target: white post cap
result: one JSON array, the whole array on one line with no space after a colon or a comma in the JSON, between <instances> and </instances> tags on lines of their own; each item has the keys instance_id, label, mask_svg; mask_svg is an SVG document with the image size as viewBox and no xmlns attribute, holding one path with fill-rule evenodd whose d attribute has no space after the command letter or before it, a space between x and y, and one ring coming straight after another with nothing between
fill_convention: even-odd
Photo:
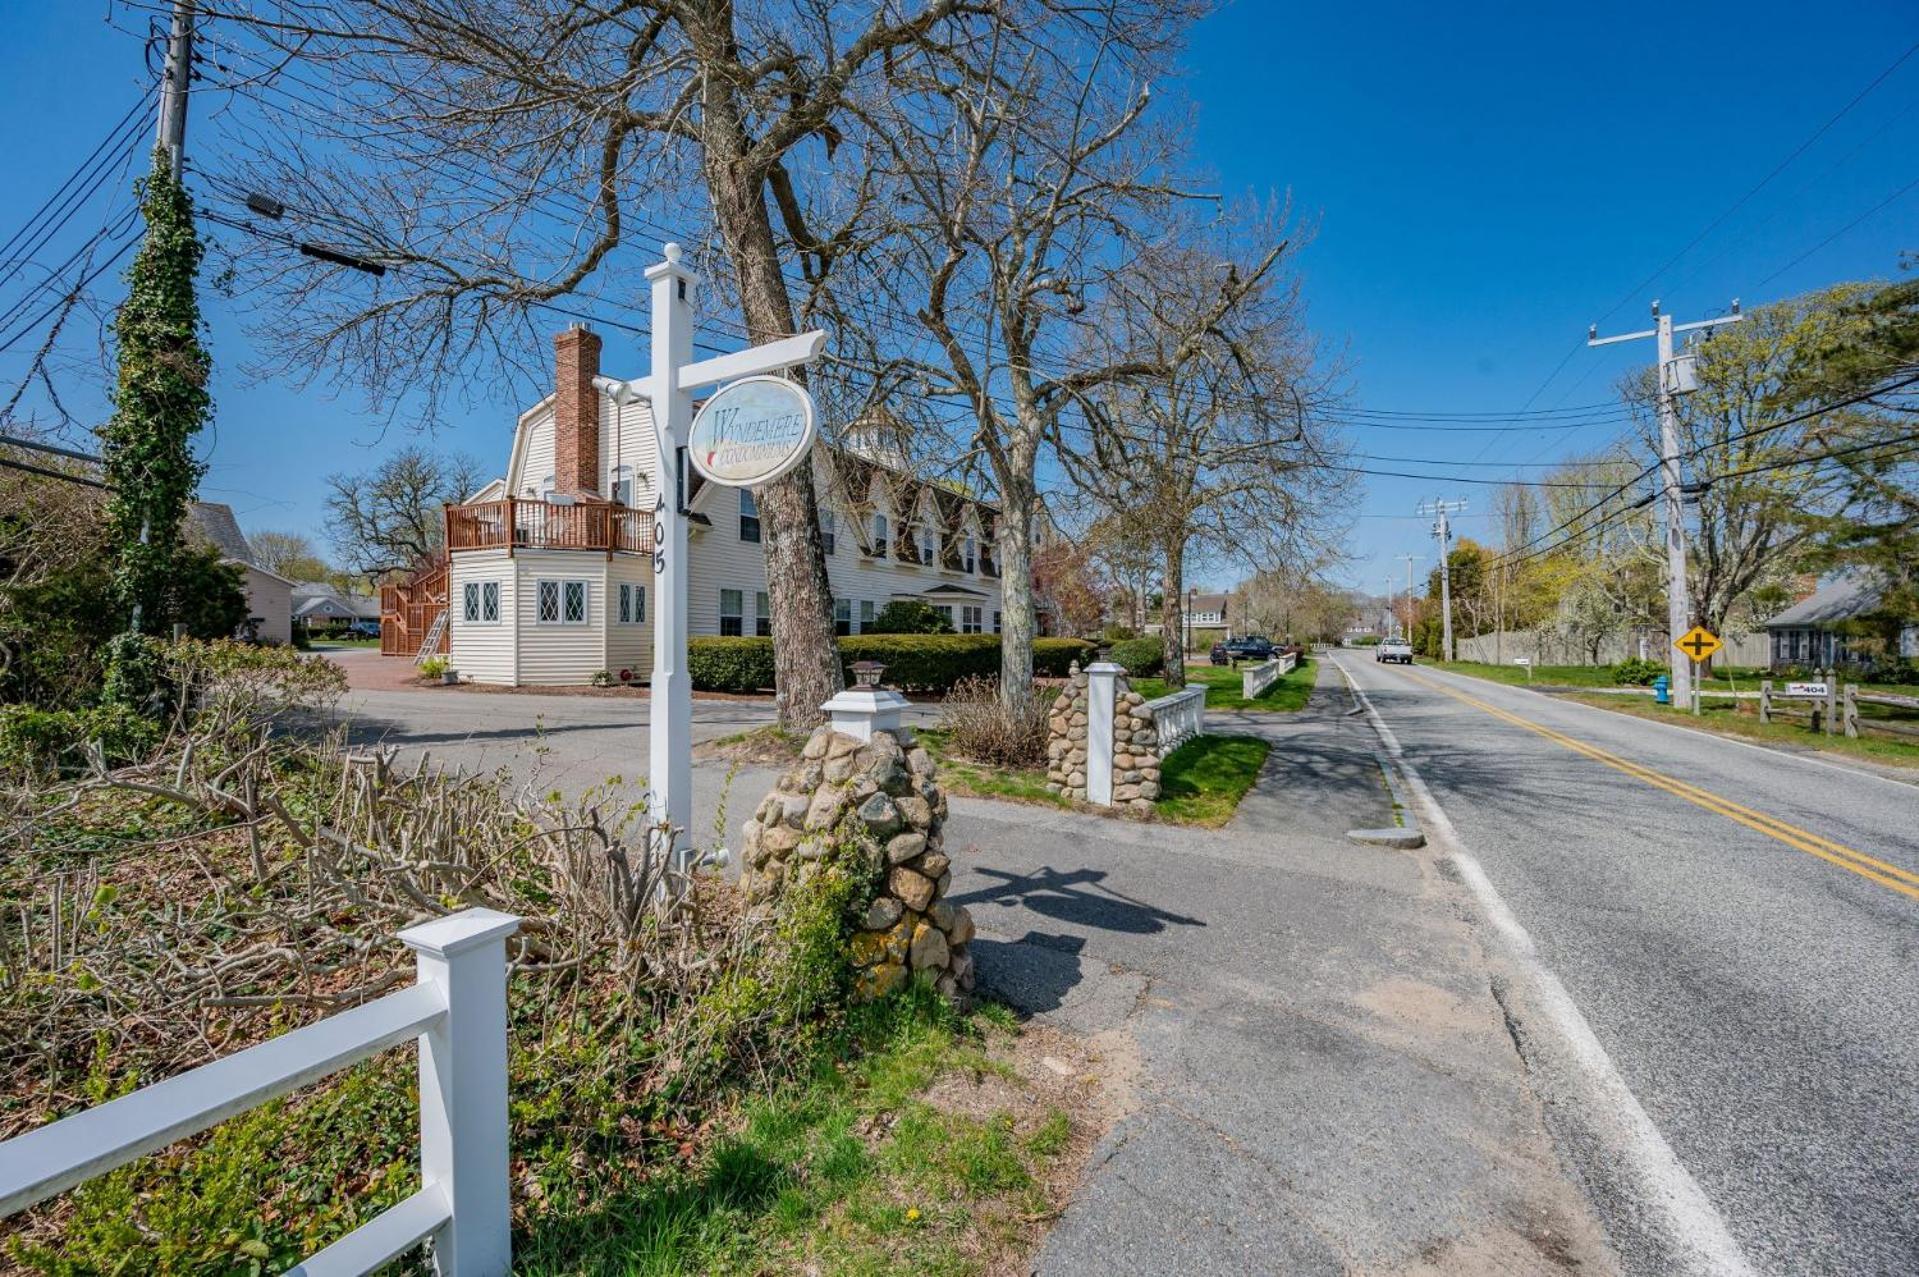
<instances>
[{"instance_id":1,"label":"white post cap","mask_svg":"<svg viewBox=\"0 0 1919 1277\"><path fill-rule=\"evenodd\" d=\"M822 711L828 714L834 730L867 742L875 732L884 731L898 734L901 730L901 711L910 704L902 695L889 689L857 687L844 690L821 706Z\"/></svg>"},{"instance_id":2,"label":"white post cap","mask_svg":"<svg viewBox=\"0 0 1919 1277\"><path fill-rule=\"evenodd\" d=\"M518 916L487 908L471 908L455 914L425 922L400 932L396 937L414 951L438 957L451 957L495 940L503 940L518 930L521 920Z\"/></svg>"}]
</instances>

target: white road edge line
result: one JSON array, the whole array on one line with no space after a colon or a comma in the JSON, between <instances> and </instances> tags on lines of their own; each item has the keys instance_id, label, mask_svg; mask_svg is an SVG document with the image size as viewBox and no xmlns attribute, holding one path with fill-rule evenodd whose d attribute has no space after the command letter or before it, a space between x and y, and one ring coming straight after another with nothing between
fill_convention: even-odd
<instances>
[{"instance_id":1,"label":"white road edge line","mask_svg":"<svg viewBox=\"0 0 1919 1277\"><path fill-rule=\"evenodd\" d=\"M1418 773L1408 763L1396 737L1341 660L1333 659L1411 792L1429 837L1435 840L1478 901L1522 976L1531 984L1532 1001L1539 1006L1560 1038L1569 1063L1579 1070L1589 1089L1589 1103L1608 1120L1593 1123L1594 1129L1617 1132L1610 1143L1640 1190L1640 1204L1671 1255L1685 1260L1684 1272L1719 1277L1757 1277L1720 1215L1628 1087L1566 988L1540 957L1534 940L1510 909Z\"/></svg>"}]
</instances>

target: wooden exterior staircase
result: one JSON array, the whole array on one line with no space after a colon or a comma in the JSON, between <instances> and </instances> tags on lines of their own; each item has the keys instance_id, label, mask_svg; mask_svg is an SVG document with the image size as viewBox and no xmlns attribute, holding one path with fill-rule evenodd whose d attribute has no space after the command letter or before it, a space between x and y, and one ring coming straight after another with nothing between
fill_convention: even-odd
<instances>
[{"instance_id":1,"label":"wooden exterior staircase","mask_svg":"<svg viewBox=\"0 0 1919 1277\"><path fill-rule=\"evenodd\" d=\"M381 652L383 656L409 656L418 662L431 655L448 653L450 649L448 618L450 572L448 562L443 558L423 565L406 578L381 586Z\"/></svg>"}]
</instances>

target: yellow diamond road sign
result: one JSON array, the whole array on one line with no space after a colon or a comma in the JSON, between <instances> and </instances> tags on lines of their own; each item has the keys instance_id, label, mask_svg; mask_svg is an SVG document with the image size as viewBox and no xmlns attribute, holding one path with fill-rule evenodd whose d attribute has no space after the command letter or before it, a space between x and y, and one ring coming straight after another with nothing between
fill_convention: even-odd
<instances>
[{"instance_id":1,"label":"yellow diamond road sign","mask_svg":"<svg viewBox=\"0 0 1919 1277\"><path fill-rule=\"evenodd\" d=\"M1695 626L1675 642L1675 647L1684 653L1695 662L1707 660L1723 646L1722 641L1715 635L1701 626Z\"/></svg>"}]
</instances>

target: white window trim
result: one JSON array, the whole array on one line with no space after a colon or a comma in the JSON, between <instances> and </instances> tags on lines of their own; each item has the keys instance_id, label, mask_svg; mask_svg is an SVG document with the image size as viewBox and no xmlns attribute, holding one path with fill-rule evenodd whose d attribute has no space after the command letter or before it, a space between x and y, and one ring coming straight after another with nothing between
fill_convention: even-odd
<instances>
[{"instance_id":1,"label":"white window trim","mask_svg":"<svg viewBox=\"0 0 1919 1277\"><path fill-rule=\"evenodd\" d=\"M731 618L740 622L738 635L745 636L745 591L727 588L721 588L718 592L718 633L725 635L725 621ZM739 600L737 612L727 613L727 594L737 595Z\"/></svg>"},{"instance_id":2,"label":"white window trim","mask_svg":"<svg viewBox=\"0 0 1919 1277\"><path fill-rule=\"evenodd\" d=\"M642 584L624 582L619 584L619 610L615 614L615 624L641 625L646 623L646 587Z\"/></svg>"},{"instance_id":3,"label":"white window trim","mask_svg":"<svg viewBox=\"0 0 1919 1277\"><path fill-rule=\"evenodd\" d=\"M464 625L483 626L496 626L501 624L500 583L496 580L476 580L463 583L460 623ZM489 619L486 606L489 589L492 595L493 614ZM474 608L470 616L467 609L467 594L472 591Z\"/></svg>"},{"instance_id":4,"label":"white window trim","mask_svg":"<svg viewBox=\"0 0 1919 1277\"><path fill-rule=\"evenodd\" d=\"M535 590L534 625L541 628L583 628L591 624L591 604L590 581L584 578L535 578ZM580 586L582 607L580 620L566 620L566 598L567 586ZM546 585L553 585L556 591L556 608L555 619L547 620L541 617L541 593Z\"/></svg>"}]
</instances>

